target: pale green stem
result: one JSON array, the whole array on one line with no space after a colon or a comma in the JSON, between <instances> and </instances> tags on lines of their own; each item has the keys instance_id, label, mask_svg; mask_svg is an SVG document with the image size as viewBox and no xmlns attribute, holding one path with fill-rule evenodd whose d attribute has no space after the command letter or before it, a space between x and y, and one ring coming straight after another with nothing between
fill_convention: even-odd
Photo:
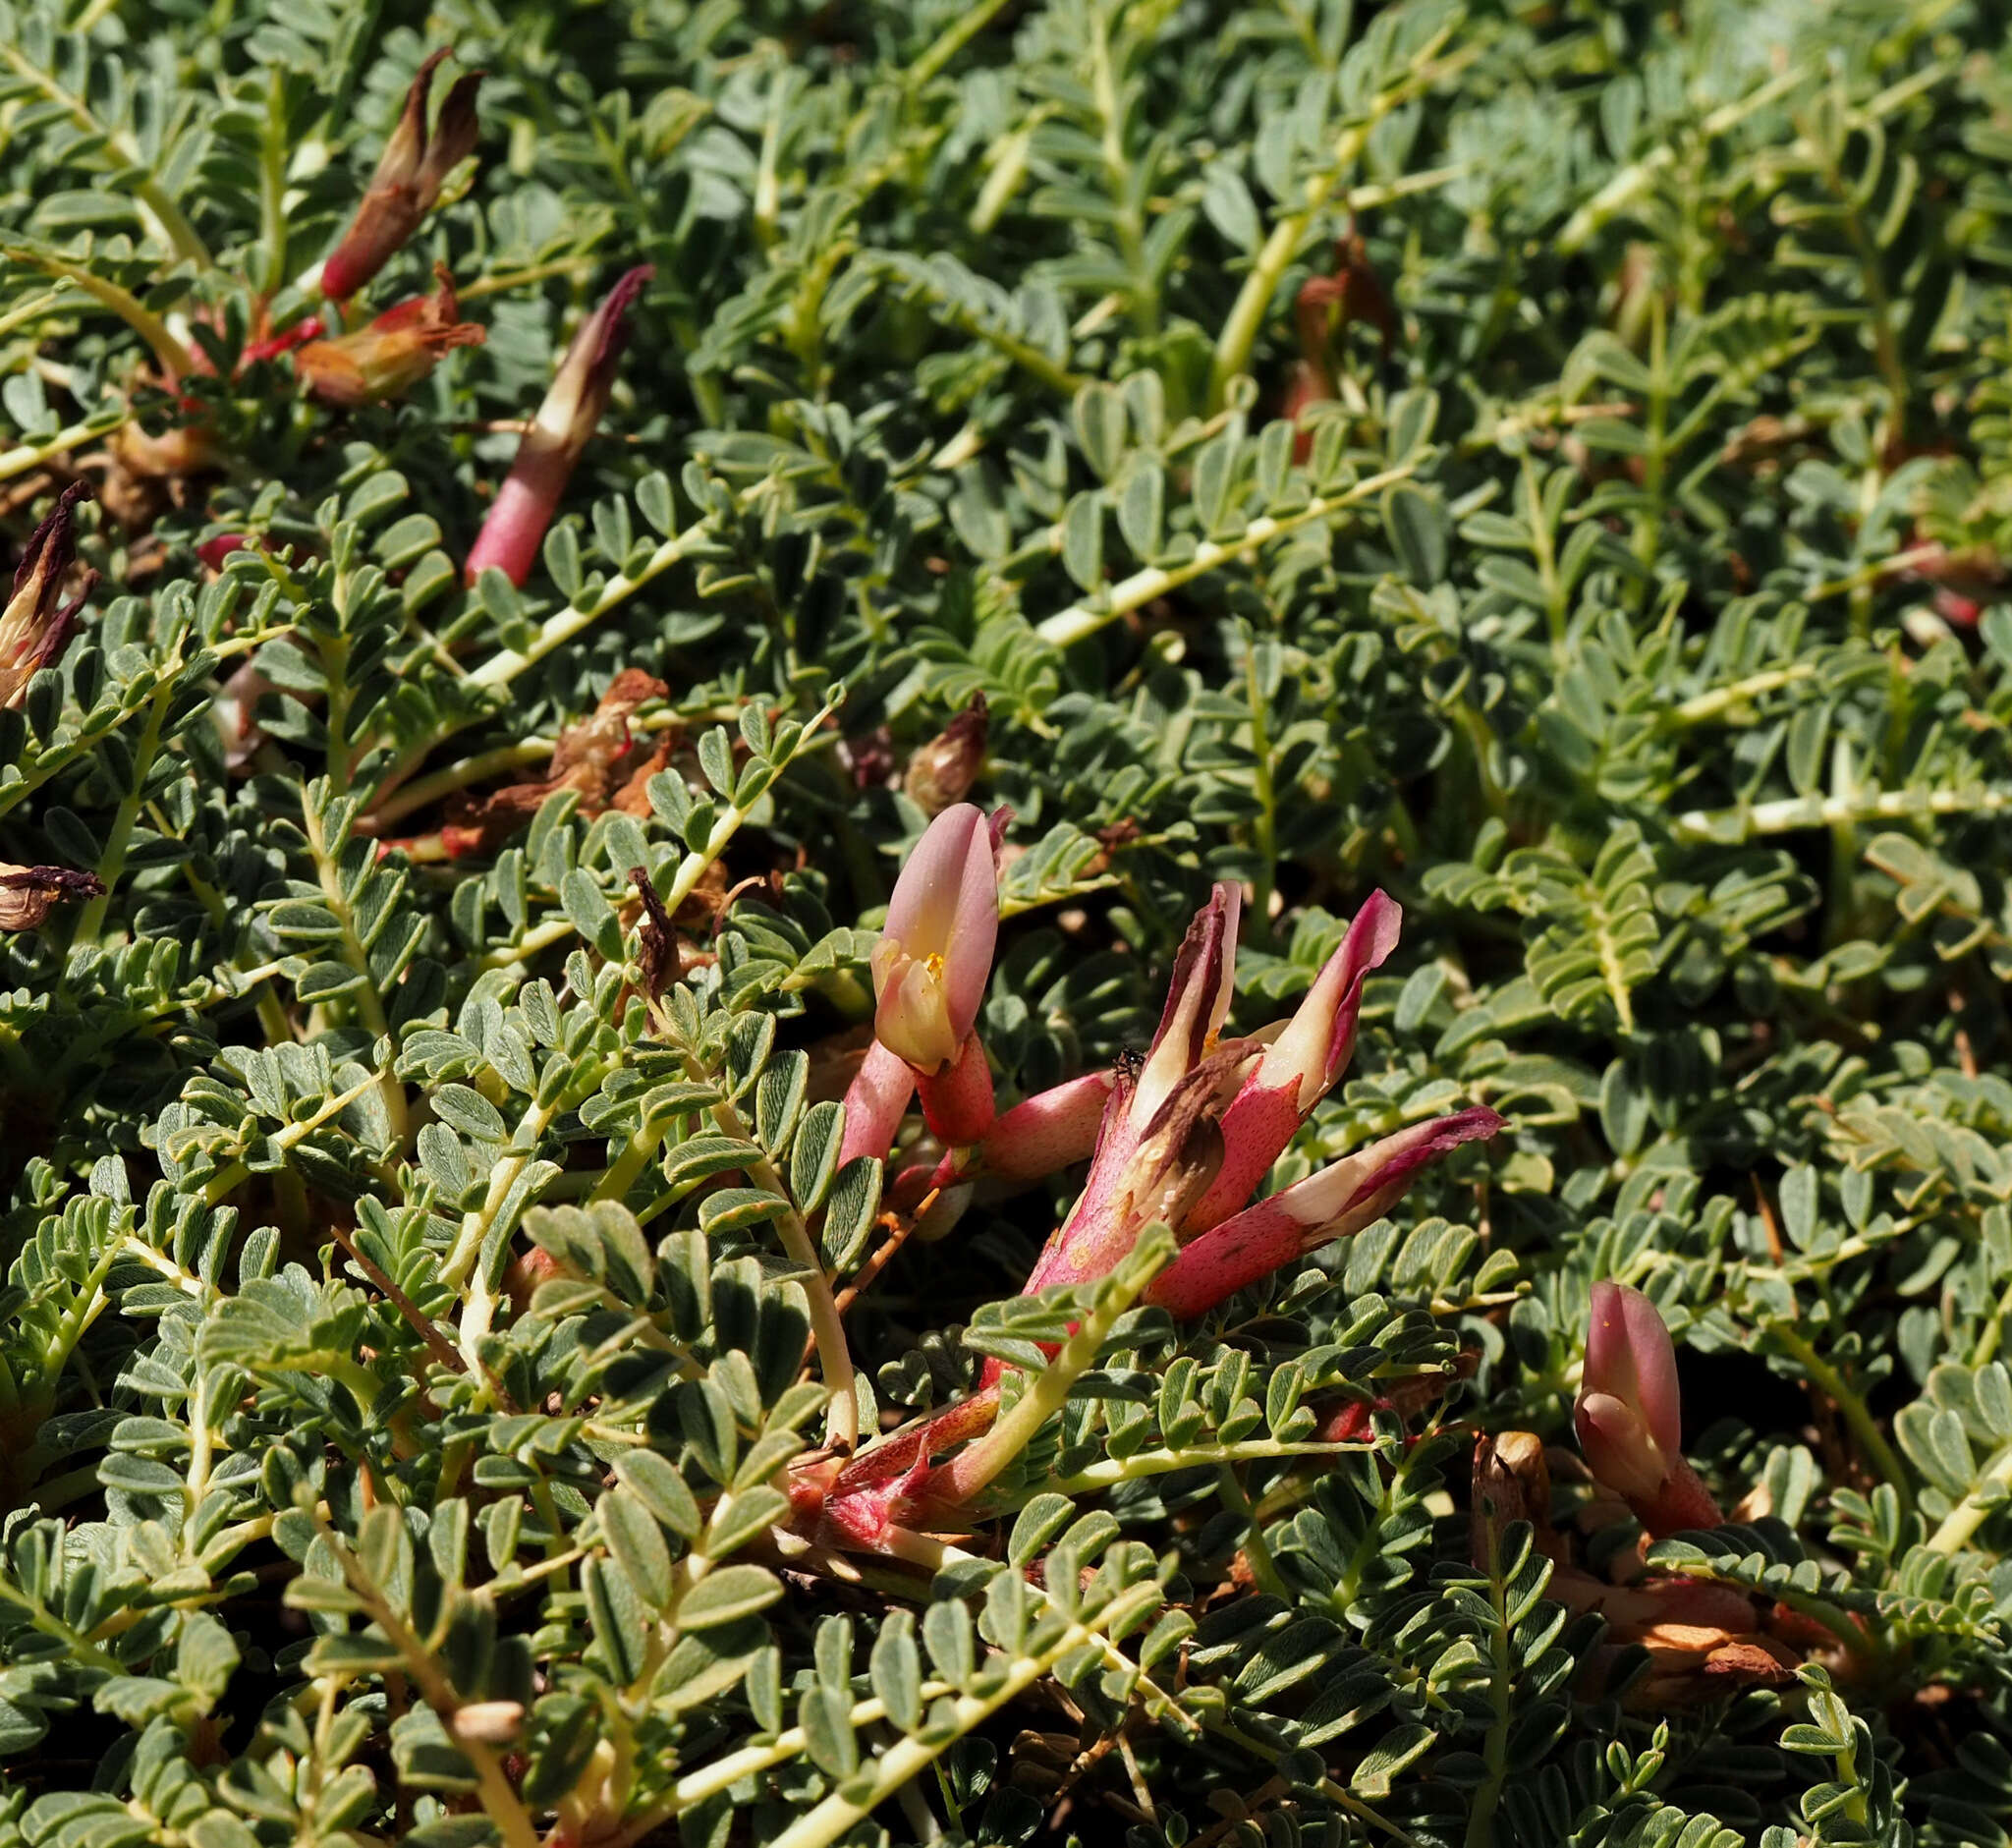
<instances>
[{"instance_id":1,"label":"pale green stem","mask_svg":"<svg viewBox=\"0 0 2012 1848\"><path fill-rule=\"evenodd\" d=\"M323 837L314 805L303 801L303 826L314 859L325 904L341 923L339 948L343 961L363 979L354 993L358 1014L375 1040L388 1040L391 1032L388 1017L341 887L338 868ZM393 1138L399 1148L407 1148L411 1132L404 1088L387 1064L379 1085Z\"/></svg>"},{"instance_id":2,"label":"pale green stem","mask_svg":"<svg viewBox=\"0 0 2012 1848\"><path fill-rule=\"evenodd\" d=\"M283 1153L317 1129L338 1117L351 1104L378 1086L379 1078L374 1073L326 1101L309 1117L300 1122L283 1125L267 1139L272 1148ZM203 1201L208 1205L217 1205L250 1177L250 1171L243 1161L235 1161L220 1170L203 1187Z\"/></svg>"},{"instance_id":3,"label":"pale green stem","mask_svg":"<svg viewBox=\"0 0 2012 1848\"><path fill-rule=\"evenodd\" d=\"M194 358L161 318L146 308L134 295L82 266L25 247L8 247L3 253L13 260L28 264L69 281L128 323L147 344L172 382L194 369Z\"/></svg>"},{"instance_id":4,"label":"pale green stem","mask_svg":"<svg viewBox=\"0 0 2012 1848\"><path fill-rule=\"evenodd\" d=\"M464 758L433 774L408 784L370 811L370 817L380 828L453 793L495 775L549 759L555 748L555 740L538 738L501 747Z\"/></svg>"},{"instance_id":5,"label":"pale green stem","mask_svg":"<svg viewBox=\"0 0 2012 1848\"><path fill-rule=\"evenodd\" d=\"M607 584L593 602L584 609L565 608L547 619L525 650L503 650L470 673L469 684L480 687L503 686L557 647L588 628L646 584L674 565L707 537L710 528L702 520L664 541L635 575L620 574Z\"/></svg>"},{"instance_id":6,"label":"pale green stem","mask_svg":"<svg viewBox=\"0 0 2012 1848\"><path fill-rule=\"evenodd\" d=\"M823 1848L840 1839L910 1779L921 1773L956 1740L968 1734L1042 1679L1066 1653L1102 1641L1096 1629L1073 1622L1046 1651L1013 1661L986 1695L964 1694L956 1697L942 1726L932 1726L924 1737L904 1736L875 1762L858 1786L850 1781L773 1839L770 1848ZM1158 1599L1158 1587L1145 1584L1122 1596L1099 1618L1100 1627L1115 1627L1136 1606Z\"/></svg>"},{"instance_id":7,"label":"pale green stem","mask_svg":"<svg viewBox=\"0 0 2012 1848\"><path fill-rule=\"evenodd\" d=\"M146 719L135 748L133 786L122 799L106 838L105 849L96 870L104 890L89 901L80 917L71 943L72 950L95 945L125 862L143 798L144 785L159 750L168 708L173 700L174 680L166 676L152 697Z\"/></svg>"},{"instance_id":8,"label":"pale green stem","mask_svg":"<svg viewBox=\"0 0 2012 1848\"><path fill-rule=\"evenodd\" d=\"M1573 254L1606 224L1644 195L1659 173L1676 159L1680 143L1666 140L1638 161L1619 171L1589 200L1573 214L1555 240L1555 249L1562 254ZM1724 134L1748 117L1789 93L1807 80L1808 67L1798 64L1774 77L1742 99L1707 114L1699 126L1707 140Z\"/></svg>"},{"instance_id":9,"label":"pale green stem","mask_svg":"<svg viewBox=\"0 0 2012 1848\"><path fill-rule=\"evenodd\" d=\"M1786 667L1760 672L1728 686L1698 695L1667 709L1663 716L1664 725L1671 728L1686 727L1711 722L1767 694L1814 677L1817 669L1813 663L1801 662Z\"/></svg>"},{"instance_id":10,"label":"pale green stem","mask_svg":"<svg viewBox=\"0 0 2012 1848\"><path fill-rule=\"evenodd\" d=\"M455 1734L451 1722L463 1703L436 1654L400 1617L362 1567L342 1536L317 1514L315 1528L337 1559L346 1582L399 1654L410 1677L436 1713L452 1741L476 1771L481 1807L503 1837L506 1848L540 1848L540 1836L495 1752L482 1742Z\"/></svg>"},{"instance_id":11,"label":"pale green stem","mask_svg":"<svg viewBox=\"0 0 2012 1848\"><path fill-rule=\"evenodd\" d=\"M976 0L943 31L909 69L904 80L912 91L928 83L975 37L988 27L1009 4L1011 0Z\"/></svg>"},{"instance_id":12,"label":"pale green stem","mask_svg":"<svg viewBox=\"0 0 2012 1848\"><path fill-rule=\"evenodd\" d=\"M1110 587L1094 603L1077 603L1038 624L1037 635L1052 645L1063 648L1097 633L1113 621L1144 607L1177 588L1241 557L1271 540L1354 507L1385 487L1416 473L1416 463L1407 463L1373 474L1337 494L1312 499L1305 507L1281 516L1260 516L1232 540L1202 540L1191 558L1176 566L1146 568Z\"/></svg>"},{"instance_id":13,"label":"pale green stem","mask_svg":"<svg viewBox=\"0 0 2012 1848\"><path fill-rule=\"evenodd\" d=\"M109 433L127 420L123 416L108 420L100 414L62 428L52 436L22 444L0 453L0 482L27 473L84 442Z\"/></svg>"},{"instance_id":14,"label":"pale green stem","mask_svg":"<svg viewBox=\"0 0 2012 1848\"><path fill-rule=\"evenodd\" d=\"M1301 1457L1328 1457L1371 1451L1376 1447L1369 1442L1317 1441L1283 1442L1266 1439L1253 1439L1232 1443L1203 1444L1139 1453L1123 1459L1107 1459L1067 1477L1043 1481L1032 1486L1029 1492L1056 1492L1075 1497L1097 1492L1125 1482L1197 1468Z\"/></svg>"},{"instance_id":15,"label":"pale green stem","mask_svg":"<svg viewBox=\"0 0 2012 1848\"><path fill-rule=\"evenodd\" d=\"M33 63L17 45L0 39L0 54L18 74L70 113L74 123L88 136L102 138L105 147L130 168L140 170L142 176L133 184L134 196L153 218L158 236L182 258L192 261L199 268L211 267L210 252L172 197L147 168L144 152L131 135L111 129L97 120L84 99L63 88L52 76Z\"/></svg>"},{"instance_id":16,"label":"pale green stem","mask_svg":"<svg viewBox=\"0 0 2012 1848\"><path fill-rule=\"evenodd\" d=\"M829 1394L827 1440L848 1454L859 1445L860 1428L855 1371L842 1319L822 1259L800 1212L791 1204L774 1224L789 1259L805 1272L802 1283L808 1301L821 1376ZM791 1197L787 1186L766 1157L757 1157L745 1164L748 1183L788 1203ZM723 1097L709 1112L725 1137L753 1144L753 1140L732 1101ZM703 1076L695 1067L692 1077Z\"/></svg>"},{"instance_id":17,"label":"pale green stem","mask_svg":"<svg viewBox=\"0 0 2012 1848\"><path fill-rule=\"evenodd\" d=\"M1798 1331L1786 1323L1774 1322L1766 1325L1765 1334L1791 1357L1816 1388L1833 1402L1870 1461L1899 1496L1903 1517L1912 1510L1914 1500L1910 1477L1900 1458L1881 1431L1867 1403Z\"/></svg>"},{"instance_id":18,"label":"pale green stem","mask_svg":"<svg viewBox=\"0 0 2012 1848\"><path fill-rule=\"evenodd\" d=\"M1672 837L1684 844L1709 843L1738 844L1767 835L1877 821L1919 819L1947 814L1996 814L2012 807L2012 789L1986 786L1973 789L1908 790L1826 798L1818 796L1788 798L1723 811L1689 811L1673 818Z\"/></svg>"},{"instance_id":19,"label":"pale green stem","mask_svg":"<svg viewBox=\"0 0 2012 1848\"><path fill-rule=\"evenodd\" d=\"M1172 1255L1172 1242L1163 1235L1160 1264L1130 1262L1101 1287L1100 1299L1045 1368L1028 1376L1022 1396L996 1419L989 1430L945 1464L930 1483L930 1495L952 1505L968 1501L1019 1457L1049 1418L1060 1412L1078 1378L1093 1364L1098 1350L1111 1329Z\"/></svg>"},{"instance_id":20,"label":"pale green stem","mask_svg":"<svg viewBox=\"0 0 2012 1848\"><path fill-rule=\"evenodd\" d=\"M1955 1553L1964 1547L2012 1487L2012 1444L1997 1451L1970 1492L1950 1510L1927 1543L1929 1550L1946 1555Z\"/></svg>"}]
</instances>

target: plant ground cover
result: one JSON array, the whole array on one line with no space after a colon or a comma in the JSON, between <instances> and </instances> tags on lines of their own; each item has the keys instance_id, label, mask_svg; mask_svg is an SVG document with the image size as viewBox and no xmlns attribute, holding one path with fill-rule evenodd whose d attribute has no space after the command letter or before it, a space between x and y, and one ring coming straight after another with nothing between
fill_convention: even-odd
<instances>
[{"instance_id":1,"label":"plant ground cover","mask_svg":"<svg viewBox=\"0 0 2012 1848\"><path fill-rule=\"evenodd\" d=\"M2012 1086L2006 1071L2012 825L2012 63L1998 0L1250 0L5 1L0 7L0 526L16 571L0 649L0 1848L741 1844L2003 1844L2012 1830Z\"/></svg>"}]
</instances>

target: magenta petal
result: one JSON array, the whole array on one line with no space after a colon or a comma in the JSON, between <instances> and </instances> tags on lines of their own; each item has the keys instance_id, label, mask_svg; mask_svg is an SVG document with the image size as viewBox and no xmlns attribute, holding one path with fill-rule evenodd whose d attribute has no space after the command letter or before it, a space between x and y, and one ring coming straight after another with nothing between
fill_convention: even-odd
<instances>
[{"instance_id":1,"label":"magenta petal","mask_svg":"<svg viewBox=\"0 0 2012 1848\"><path fill-rule=\"evenodd\" d=\"M1267 1088L1296 1083L1298 1107L1303 1117L1332 1086L1352 1052L1365 979L1397 947L1402 922L1402 909L1379 888L1365 903L1294 1016L1267 1050L1258 1077Z\"/></svg>"},{"instance_id":2,"label":"magenta petal","mask_svg":"<svg viewBox=\"0 0 2012 1848\"><path fill-rule=\"evenodd\" d=\"M1466 1143L1490 1138L1507 1125L1495 1111L1477 1107L1398 1132L1225 1220L1184 1247L1174 1261L1147 1289L1148 1299L1183 1316L1201 1314L1287 1262L1334 1239L1351 1235L1385 1214L1428 1162Z\"/></svg>"},{"instance_id":3,"label":"magenta petal","mask_svg":"<svg viewBox=\"0 0 2012 1848\"><path fill-rule=\"evenodd\" d=\"M1183 1231L1192 1238L1221 1223L1245 1202L1300 1128L1303 1119L1294 1083L1265 1087L1261 1067L1252 1074L1222 1116L1223 1163L1214 1181L1187 1217Z\"/></svg>"},{"instance_id":4,"label":"magenta petal","mask_svg":"<svg viewBox=\"0 0 2012 1848\"><path fill-rule=\"evenodd\" d=\"M954 1060L936 1073L919 1073L917 1081L921 1104L931 1132L949 1148L968 1148L980 1142L995 1120L992 1081L986 1054L978 1034L966 1037Z\"/></svg>"},{"instance_id":5,"label":"magenta petal","mask_svg":"<svg viewBox=\"0 0 2012 1848\"><path fill-rule=\"evenodd\" d=\"M1121 1081L1115 1084L1100 1124L1095 1150L1082 1193L1060 1227L1052 1234L1023 1291L1029 1295L1058 1284L1072 1284L1108 1274L1124 1257L1137 1230L1124 1225L1117 1206L1127 1193L1128 1172L1139 1149L1139 1138L1130 1125L1130 1087Z\"/></svg>"}]
</instances>

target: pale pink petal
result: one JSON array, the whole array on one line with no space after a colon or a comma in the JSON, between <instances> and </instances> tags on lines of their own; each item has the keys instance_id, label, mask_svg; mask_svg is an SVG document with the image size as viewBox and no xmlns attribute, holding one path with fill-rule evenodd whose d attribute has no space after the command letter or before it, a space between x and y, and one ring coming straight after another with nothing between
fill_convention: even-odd
<instances>
[{"instance_id":1,"label":"pale pink petal","mask_svg":"<svg viewBox=\"0 0 2012 1848\"><path fill-rule=\"evenodd\" d=\"M906 1060L919 1073L937 1073L958 1055L960 1042L949 1017L940 967L909 956L906 946L884 937L872 963L879 994L875 1017L875 1036L879 1042Z\"/></svg>"},{"instance_id":2,"label":"pale pink petal","mask_svg":"<svg viewBox=\"0 0 2012 1848\"><path fill-rule=\"evenodd\" d=\"M1575 1408L1575 1425L1586 1461L1598 1481L1628 1497L1651 1497L1657 1493L1669 1472L1669 1462L1634 1407L1610 1393L1583 1392Z\"/></svg>"},{"instance_id":3,"label":"pale pink petal","mask_svg":"<svg viewBox=\"0 0 2012 1848\"><path fill-rule=\"evenodd\" d=\"M975 843L988 841L982 812L973 804L959 804L945 810L929 824L904 864L890 899L884 928L888 935L898 938L914 956L945 955L960 918ZM989 871L989 846L984 849L985 866Z\"/></svg>"},{"instance_id":4,"label":"pale pink petal","mask_svg":"<svg viewBox=\"0 0 2012 1848\"><path fill-rule=\"evenodd\" d=\"M1586 1379L1593 1388L1610 1392L1634 1406L1663 1451L1674 1457L1681 1451L1681 1394L1673 1343L1660 1314L1649 1299L1635 1288L1604 1281L1593 1286L1592 1323L1589 1333Z\"/></svg>"},{"instance_id":5,"label":"pale pink petal","mask_svg":"<svg viewBox=\"0 0 2012 1848\"><path fill-rule=\"evenodd\" d=\"M1139 1081L1132 1107L1134 1126L1143 1130L1181 1078L1204 1056L1226 1017L1232 999L1241 891L1227 882L1215 884L1210 899L1195 917L1178 951L1163 1015Z\"/></svg>"},{"instance_id":6,"label":"pale pink petal","mask_svg":"<svg viewBox=\"0 0 2012 1848\"><path fill-rule=\"evenodd\" d=\"M1106 1105L1116 1086L1115 1075L1107 1070L1088 1074L1027 1098L997 1117L983 1142L984 1171L1006 1180L1033 1180L1091 1156Z\"/></svg>"},{"instance_id":7,"label":"pale pink petal","mask_svg":"<svg viewBox=\"0 0 2012 1848\"><path fill-rule=\"evenodd\" d=\"M955 910L944 954L946 997L953 1030L961 1040L972 1034L991 973L998 926L998 895L995 858L990 829L982 824L971 832L957 890Z\"/></svg>"}]
</instances>

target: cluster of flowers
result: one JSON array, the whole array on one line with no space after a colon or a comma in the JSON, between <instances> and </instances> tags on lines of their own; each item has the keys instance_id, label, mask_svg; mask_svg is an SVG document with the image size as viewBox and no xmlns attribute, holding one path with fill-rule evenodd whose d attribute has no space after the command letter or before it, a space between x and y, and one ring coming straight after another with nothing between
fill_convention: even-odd
<instances>
[{"instance_id":1,"label":"cluster of flowers","mask_svg":"<svg viewBox=\"0 0 2012 1848\"><path fill-rule=\"evenodd\" d=\"M1008 816L960 803L936 815L902 869L871 963L876 1001L873 1042L847 1093L844 1155L887 1158L913 1098L919 1098L927 1133L896 1164L892 1195L953 1216L980 1184L1025 1185L1087 1158L1090 1170L1077 1202L1046 1245L1025 1286L1028 1293L1108 1277L1155 1223L1175 1231L1178 1255L1147 1286L1146 1299L1182 1317L1197 1317L1285 1265L1382 1217L1434 1158L1505 1127L1497 1113L1479 1106L1405 1128L1251 1205L1249 1197L1349 1063L1367 978L1396 947L1402 913L1381 891L1368 901L1292 1017L1248 1036L1223 1036L1233 993L1240 889L1218 883L1183 938L1160 1023L1144 1060L1086 1075L998 1113L977 1021L991 970L998 924L997 848ZM848 1459L816 1464L798 1481L800 1508L829 1544L884 1547L899 1525L941 1518L979 1486L938 1456L988 1428L998 1409L1001 1369L993 1363L973 1397Z\"/></svg>"},{"instance_id":2,"label":"cluster of flowers","mask_svg":"<svg viewBox=\"0 0 2012 1848\"><path fill-rule=\"evenodd\" d=\"M1153 1223L1174 1229L1179 1253L1146 1288L1146 1299L1183 1317L1199 1316L1279 1268L1382 1217L1434 1158L1505 1127L1493 1110L1472 1107L1401 1130L1251 1205L1246 1201L1349 1063L1367 976L1396 948L1402 914L1384 893L1371 894L1293 1016L1246 1036L1223 1034L1233 990L1239 888L1218 883L1182 942L1160 1024L1143 1062L1084 1076L998 1113L978 1021L992 966L998 924L997 852L1008 816L961 803L938 813L903 868L871 964L876 1003L873 1042L847 1093L845 1154L888 1158L917 1098L923 1122L894 1161L893 1198L929 1215L955 1214L977 1187L1021 1185L1087 1158L1086 1184L1026 1281L1028 1293L1108 1276ZM1549 1595L1607 1621L1598 1673L1648 1652L1649 1672L1629 1682L1628 1703L1654 1708L1788 1678L1812 1652L1847 1664L1862 1638L1834 1634L1789 1608L1736 1589L1654 1573L1641 1548L1609 1549L1597 1573L1551 1525L1551 1482L1544 1444L1528 1431L1481 1436L1474 1470L1477 1557L1507 1519L1527 1520L1555 1565ZM1594 1286L1575 1424L1593 1489L1577 1514L1590 1533L1632 1515L1646 1541L1723 1523L1720 1509L1683 1453L1676 1352L1660 1313L1640 1291L1604 1281ZM803 1529L828 1545L899 1552L905 1531L956 1522L983 1477L960 1469L999 1414L1002 1368L992 1363L973 1396L846 1457L809 1458L792 1483ZM1368 1408L1352 1405L1323 1430L1337 1438L1367 1435Z\"/></svg>"},{"instance_id":3,"label":"cluster of flowers","mask_svg":"<svg viewBox=\"0 0 2012 1848\"><path fill-rule=\"evenodd\" d=\"M991 969L998 923L997 847L1008 816L960 803L937 815L903 868L871 964L876 1001L873 1043L847 1094L845 1155L886 1155L914 1095L939 1153L926 1180L938 1193L967 1193L983 1179L1028 1183L1087 1157L1091 1165L1082 1195L1043 1252L1026 1289L1081 1284L1111 1274L1149 1224L1165 1222L1180 1239L1179 1257L1149 1287L1148 1299L1183 1316L1197 1316L1285 1264L1381 1218L1430 1160L1504 1127L1495 1111L1477 1106L1404 1129L1254 1204L1244 1204L1349 1062L1366 979L1396 947L1402 912L1379 890L1363 907L1294 1016L1248 1036L1222 1036L1233 993L1240 898L1237 886L1218 883L1185 934L1160 1024L1142 1064L1090 1073L995 1114L990 1067L976 1023Z\"/></svg>"}]
</instances>

